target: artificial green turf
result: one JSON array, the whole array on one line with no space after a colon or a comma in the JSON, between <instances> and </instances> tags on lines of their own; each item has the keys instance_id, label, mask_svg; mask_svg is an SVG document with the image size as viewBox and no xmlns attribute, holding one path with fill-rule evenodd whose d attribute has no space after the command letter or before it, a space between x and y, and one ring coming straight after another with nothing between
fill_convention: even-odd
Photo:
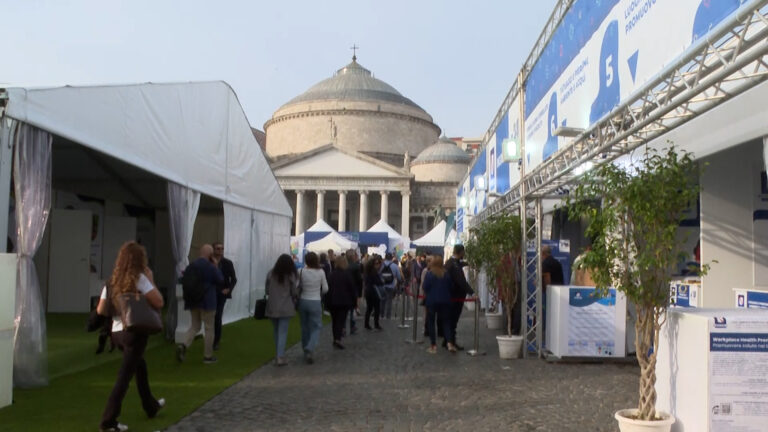
<instances>
[{"instance_id":1,"label":"artificial green turf","mask_svg":"<svg viewBox=\"0 0 768 432\"><path fill-rule=\"evenodd\" d=\"M145 354L149 372L151 389L155 397L165 397L168 403L155 419L146 419L133 381L122 406L120 422L129 425L131 431L149 431L160 430L173 424L220 392L274 357L274 346L271 323L267 320L245 319L225 326L220 350L216 354L219 360L215 365L202 364L203 342L199 337L188 350L185 363L179 364L175 358L175 345L157 336L151 337L150 347ZM74 327L84 328L84 316L49 317L49 370L59 373L46 388L26 390L14 389L14 404L0 410L0 431L97 431L101 413L115 380L121 357L118 353L95 355L96 333L77 334L70 330ZM300 339L299 320L294 318L289 328L288 346ZM66 372L81 369L80 363L96 362L87 369L72 373ZM67 344L74 344L74 349L66 350Z\"/></svg>"}]
</instances>

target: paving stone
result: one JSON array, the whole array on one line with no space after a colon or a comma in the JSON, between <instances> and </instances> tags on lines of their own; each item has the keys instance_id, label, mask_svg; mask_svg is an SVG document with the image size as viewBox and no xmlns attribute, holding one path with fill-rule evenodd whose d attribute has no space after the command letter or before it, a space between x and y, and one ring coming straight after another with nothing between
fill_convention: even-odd
<instances>
[{"instance_id":1,"label":"paving stone","mask_svg":"<svg viewBox=\"0 0 768 432\"><path fill-rule=\"evenodd\" d=\"M617 409L635 406L639 370L635 365L618 363L550 363L537 359L499 360L495 337L498 331L485 329L481 320L481 348L487 352L486 356L471 357L462 352L452 354L441 348L436 355L427 354L425 344L407 344L403 341L411 336L412 329L398 329L399 320L383 320L384 332L362 331L345 339L346 350L333 350L329 324L324 326L313 366L304 364L300 347L294 346L287 352L289 365L284 367L265 365L212 399L168 430L181 432L216 431L467 431L506 430L526 432L537 431L569 431L612 432L618 430L613 415ZM473 316L466 312L459 325L459 342L469 348L472 344Z\"/></svg>"}]
</instances>

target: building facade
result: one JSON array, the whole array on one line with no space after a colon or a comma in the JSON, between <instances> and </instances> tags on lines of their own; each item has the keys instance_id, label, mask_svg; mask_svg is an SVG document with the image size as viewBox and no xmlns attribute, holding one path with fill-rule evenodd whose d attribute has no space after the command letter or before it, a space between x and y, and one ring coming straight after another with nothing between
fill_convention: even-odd
<instances>
[{"instance_id":1,"label":"building facade","mask_svg":"<svg viewBox=\"0 0 768 432\"><path fill-rule=\"evenodd\" d=\"M471 157L453 141L439 137L441 131L427 112L388 84L376 78L353 57L352 62L337 71L332 77L318 83L280 107L265 125L266 149L272 168L294 211L294 233L299 234L321 218L340 231L365 231L379 220L383 220L405 237L416 238L430 230L435 222L455 209L455 189L466 171Z\"/></svg>"}]
</instances>

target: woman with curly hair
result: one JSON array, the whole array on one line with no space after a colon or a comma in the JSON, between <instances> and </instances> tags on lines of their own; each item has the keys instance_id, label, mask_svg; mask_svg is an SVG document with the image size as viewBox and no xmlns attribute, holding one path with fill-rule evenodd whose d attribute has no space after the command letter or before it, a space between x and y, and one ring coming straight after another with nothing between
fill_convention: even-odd
<instances>
[{"instance_id":1,"label":"woman with curly hair","mask_svg":"<svg viewBox=\"0 0 768 432\"><path fill-rule=\"evenodd\" d=\"M131 380L135 373L137 388L142 402L142 406L149 418L153 418L165 404L165 399L155 399L150 390L146 363L143 357L149 335L124 330L119 311L116 306L115 297L125 293L141 293L150 305L159 311L163 306L163 298L155 286L152 271L148 268L146 252L143 246L131 240L120 248L111 277L107 285L103 288L97 310L100 315L112 317L112 337L116 345L123 353L123 360L115 383L104 410L99 428L100 431L126 431L129 427L118 422L122 403Z\"/></svg>"}]
</instances>

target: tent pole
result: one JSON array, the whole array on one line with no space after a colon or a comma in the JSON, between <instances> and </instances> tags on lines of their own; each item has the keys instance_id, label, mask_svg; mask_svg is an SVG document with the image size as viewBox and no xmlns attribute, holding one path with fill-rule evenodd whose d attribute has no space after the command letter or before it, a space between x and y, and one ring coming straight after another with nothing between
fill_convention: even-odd
<instances>
[{"instance_id":1,"label":"tent pole","mask_svg":"<svg viewBox=\"0 0 768 432\"><path fill-rule=\"evenodd\" d=\"M0 252L5 252L5 246L8 236L8 225L10 194L10 182L12 174L13 140L13 130L16 122L8 117L0 117L0 239L3 243L0 247Z\"/></svg>"}]
</instances>

